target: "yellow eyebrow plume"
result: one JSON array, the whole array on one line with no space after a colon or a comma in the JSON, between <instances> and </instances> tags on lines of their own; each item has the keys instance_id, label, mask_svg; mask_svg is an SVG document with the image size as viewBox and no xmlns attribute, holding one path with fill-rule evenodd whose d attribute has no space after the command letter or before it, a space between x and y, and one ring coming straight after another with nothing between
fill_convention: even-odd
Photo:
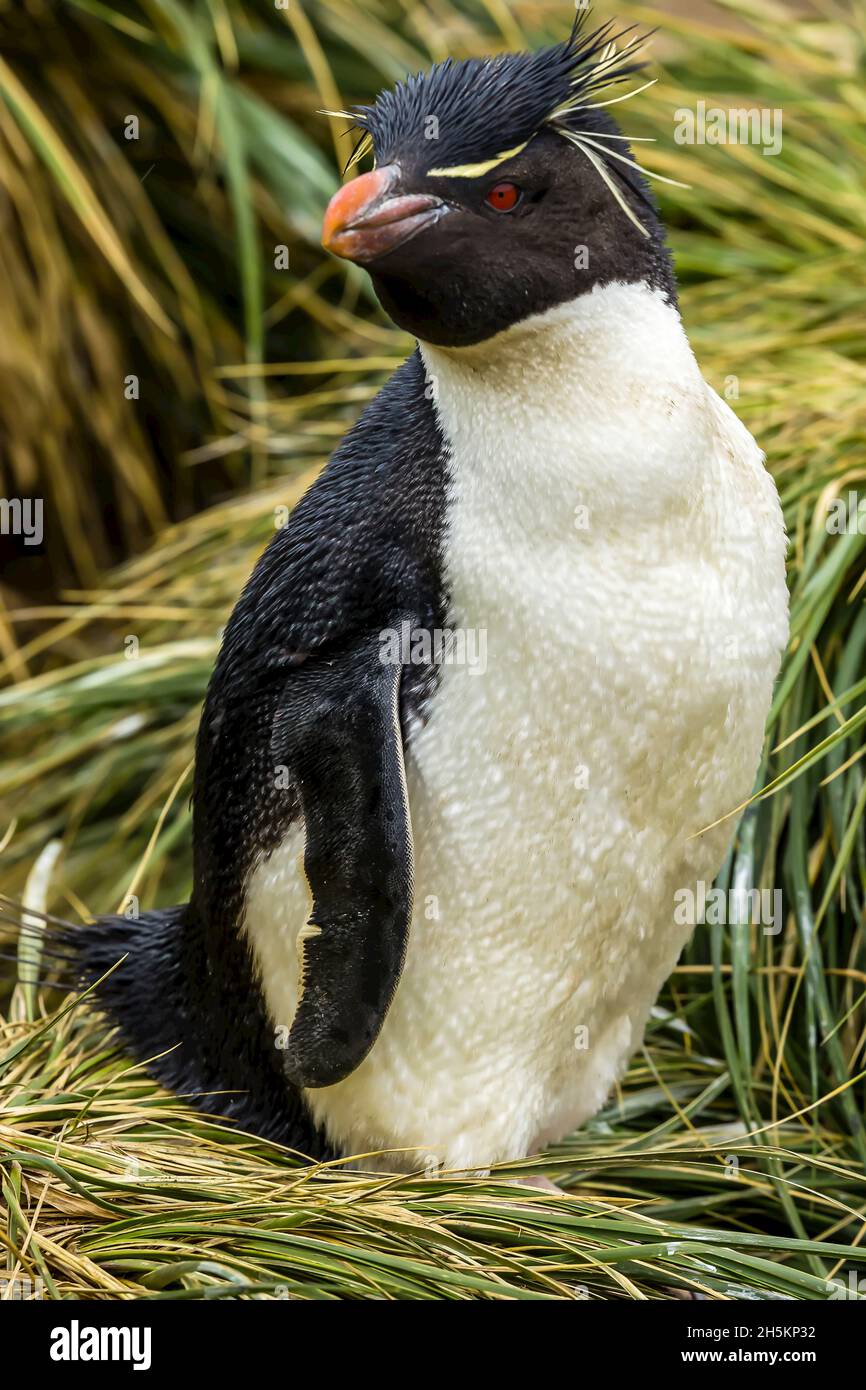
<instances>
[{"instance_id":1,"label":"yellow eyebrow plume","mask_svg":"<svg viewBox=\"0 0 866 1390\"><path fill-rule=\"evenodd\" d=\"M529 143L528 139L512 149L501 153L487 161L473 164L469 164L447 168L431 168L428 172L428 176L443 176L459 178L473 178L478 177L492 170L499 164L515 156L523 151Z\"/></svg>"}]
</instances>

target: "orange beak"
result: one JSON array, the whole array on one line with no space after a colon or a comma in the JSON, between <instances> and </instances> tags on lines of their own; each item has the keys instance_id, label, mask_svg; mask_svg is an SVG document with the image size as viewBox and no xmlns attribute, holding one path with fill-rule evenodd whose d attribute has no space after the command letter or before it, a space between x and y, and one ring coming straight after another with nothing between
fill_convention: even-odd
<instances>
[{"instance_id":1,"label":"orange beak","mask_svg":"<svg viewBox=\"0 0 866 1390\"><path fill-rule=\"evenodd\" d=\"M397 165L390 165L359 176L338 190L327 208L323 224L322 245L336 255L363 264L373 261L406 242L424 227L438 220L446 208L441 200L431 195L418 194L389 196L399 178L400 170Z\"/></svg>"}]
</instances>

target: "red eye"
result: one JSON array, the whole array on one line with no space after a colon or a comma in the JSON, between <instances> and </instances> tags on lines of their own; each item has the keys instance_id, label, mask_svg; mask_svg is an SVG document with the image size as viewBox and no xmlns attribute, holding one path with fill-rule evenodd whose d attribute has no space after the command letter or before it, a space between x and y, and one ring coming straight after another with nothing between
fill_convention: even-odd
<instances>
[{"instance_id":1,"label":"red eye","mask_svg":"<svg viewBox=\"0 0 866 1390\"><path fill-rule=\"evenodd\" d=\"M511 182L500 182L492 187L487 193L485 197L487 204L499 212L508 212L514 209L520 201L522 195L520 189Z\"/></svg>"}]
</instances>

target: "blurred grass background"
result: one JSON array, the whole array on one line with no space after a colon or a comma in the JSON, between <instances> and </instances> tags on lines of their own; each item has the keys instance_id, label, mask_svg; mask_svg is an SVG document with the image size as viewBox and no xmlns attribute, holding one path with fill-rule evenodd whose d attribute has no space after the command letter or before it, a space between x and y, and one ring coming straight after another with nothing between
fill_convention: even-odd
<instances>
[{"instance_id":1,"label":"blurred grass background","mask_svg":"<svg viewBox=\"0 0 866 1390\"><path fill-rule=\"evenodd\" d=\"M537 1164L571 1191L568 1202L487 1179L371 1179L337 1170L300 1172L288 1156L193 1118L116 1053L92 1007L16 984L11 962L0 1023L0 1144L8 1272L40 1280L49 1296L384 1298L666 1298L675 1284L718 1297L822 1298L864 1264L866 1058L865 535L827 533L828 504L865 485L864 6L744 3L710 6L597 5L596 16L660 27L650 49L657 86L620 110L628 134L658 137L643 162L692 186L660 194L680 276L684 322L708 380L727 397L767 451L789 523L792 639L769 724L763 795L746 817L721 882L783 889L786 925L778 938L749 927L701 927L669 984L623 1087L593 1124ZM343 123L316 113L360 100L429 61L562 38L574 12L563 0L290 0L285 8L236 0L29 0L0 6L0 437L3 496L44 498L45 544L36 552L5 537L0 630L0 891L80 920L137 896L144 907L188 897L190 761L198 711L225 618L256 556L353 419L411 345L378 311L362 275L318 249L320 217L352 147ZM785 140L776 158L751 145L675 145L673 113L702 99L710 106L780 108Z\"/></svg>"}]
</instances>

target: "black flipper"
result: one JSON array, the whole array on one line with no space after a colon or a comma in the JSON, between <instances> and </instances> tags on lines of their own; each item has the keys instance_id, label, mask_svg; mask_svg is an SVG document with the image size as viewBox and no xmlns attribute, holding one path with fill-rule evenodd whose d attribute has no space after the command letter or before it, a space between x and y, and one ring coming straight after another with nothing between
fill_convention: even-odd
<instances>
[{"instance_id":1,"label":"black flipper","mask_svg":"<svg viewBox=\"0 0 866 1390\"><path fill-rule=\"evenodd\" d=\"M397 985L405 953L413 895L412 844L399 715L400 665L382 661L376 634L331 662L311 662L288 683L274 723L274 750L278 762L286 765L296 786L306 831L305 870L313 898L313 910L303 933L301 995L284 1057L288 1078L298 1087L322 1087L343 1079L360 1064L376 1040Z\"/></svg>"}]
</instances>

